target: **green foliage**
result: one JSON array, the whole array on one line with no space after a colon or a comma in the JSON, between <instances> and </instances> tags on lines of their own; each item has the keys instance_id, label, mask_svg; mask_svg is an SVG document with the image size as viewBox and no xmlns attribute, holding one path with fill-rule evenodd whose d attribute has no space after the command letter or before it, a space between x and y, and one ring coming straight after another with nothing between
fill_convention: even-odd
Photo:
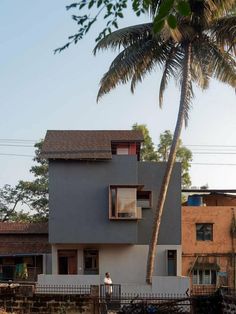
<instances>
[{"instance_id":1,"label":"green foliage","mask_svg":"<svg viewBox=\"0 0 236 314\"><path fill-rule=\"evenodd\" d=\"M132 127L133 130L138 130L142 131L144 139L143 144L141 148L141 161L157 161L161 162L162 161L167 162L171 146L173 140L173 136L169 130L164 131L159 138L159 143L156 150L148 129L146 125L140 124L135 123ZM190 170L192 158L192 152L182 144L182 142L180 139L177 152L176 161L181 163L181 170L182 188L187 188L191 186Z\"/></svg>"},{"instance_id":2,"label":"green foliage","mask_svg":"<svg viewBox=\"0 0 236 314\"><path fill-rule=\"evenodd\" d=\"M176 162L180 162L181 164L181 170L182 188L186 188L191 186L191 180L189 172L191 165L192 157L192 153L189 149L184 146L183 145L181 140L179 140L179 144L178 146L176 158ZM169 155L173 139L173 136L169 130L166 130L165 132L160 135L160 142L158 146L157 152L159 157L159 161L163 161L167 162Z\"/></svg>"},{"instance_id":3,"label":"green foliage","mask_svg":"<svg viewBox=\"0 0 236 314\"><path fill-rule=\"evenodd\" d=\"M20 181L16 187L20 191L23 196L24 201L34 213L33 216L34 221L38 221L47 220L48 214L48 161L40 157L40 154L43 143L43 141L39 141L41 142L35 144L35 156L33 160L37 163L31 167L30 171L34 176L34 181Z\"/></svg>"},{"instance_id":4,"label":"green foliage","mask_svg":"<svg viewBox=\"0 0 236 314\"><path fill-rule=\"evenodd\" d=\"M54 50L55 53L60 52L69 47L72 43L77 44L79 40L83 39L86 34L88 33L91 28L99 19L104 20L105 24L103 29L99 33L95 41L99 41L114 30L119 28L119 20L124 18L126 10L128 9L129 1L127 0L81 0L66 6L67 11L72 9L77 10L78 14L72 14L72 18L79 27L76 33L68 37L68 42L64 45ZM190 15L191 11L189 0L132 0L131 3L133 12L138 16L148 13L154 19L153 30L156 33L160 32L166 24L173 29L177 27L177 20L176 15L177 13L183 16Z\"/></svg>"},{"instance_id":5,"label":"green foliage","mask_svg":"<svg viewBox=\"0 0 236 314\"><path fill-rule=\"evenodd\" d=\"M142 161L158 161L158 155L156 151L147 127L145 124L138 125L136 122L132 127L133 130L137 130L142 131L144 139L144 141L141 148L140 157Z\"/></svg>"},{"instance_id":6,"label":"green foliage","mask_svg":"<svg viewBox=\"0 0 236 314\"><path fill-rule=\"evenodd\" d=\"M22 198L20 194L17 189L12 188L10 185L5 185L0 191L0 221L5 222L3 221L13 220L13 216L14 218L16 214L16 207L19 202L21 202Z\"/></svg>"},{"instance_id":7,"label":"green foliage","mask_svg":"<svg viewBox=\"0 0 236 314\"><path fill-rule=\"evenodd\" d=\"M9 185L5 185L0 191L0 221L23 221L21 222L32 221L37 222L42 221L46 221L48 217L48 164L47 160L40 158L40 152L42 147L43 141L39 141L41 142L35 144L35 156L33 160L37 163L31 167L30 171L34 176L34 180L30 181L20 181L14 188ZM29 211L25 212L27 208Z\"/></svg>"}]
</instances>

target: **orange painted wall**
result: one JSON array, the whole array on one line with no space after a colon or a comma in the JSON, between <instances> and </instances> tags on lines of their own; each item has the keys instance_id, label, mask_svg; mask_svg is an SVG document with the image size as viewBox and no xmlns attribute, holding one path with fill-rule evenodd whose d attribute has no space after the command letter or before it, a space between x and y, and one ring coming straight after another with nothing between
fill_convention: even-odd
<instances>
[{"instance_id":1,"label":"orange painted wall","mask_svg":"<svg viewBox=\"0 0 236 314\"><path fill-rule=\"evenodd\" d=\"M216 263L221 267L220 271L227 271L229 276L229 282L230 286L234 286L233 277L234 277L233 270L232 256L233 246L236 252L236 240L235 238L232 243L231 231L230 233L234 209L229 206L182 206L182 252L183 256L182 263L182 274L187 276L197 256L206 257L208 258L208 262ZM196 223L213 223L213 241L196 241ZM235 208L235 215L236 213L236 206Z\"/></svg>"}]
</instances>

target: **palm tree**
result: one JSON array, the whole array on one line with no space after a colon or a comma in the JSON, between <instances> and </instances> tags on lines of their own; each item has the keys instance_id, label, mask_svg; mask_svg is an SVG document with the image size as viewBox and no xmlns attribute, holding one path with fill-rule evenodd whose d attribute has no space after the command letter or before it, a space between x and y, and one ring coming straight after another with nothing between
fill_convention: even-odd
<instances>
[{"instance_id":1,"label":"palm tree","mask_svg":"<svg viewBox=\"0 0 236 314\"><path fill-rule=\"evenodd\" d=\"M178 27L172 31L167 26L159 33L153 33L153 22L129 27L118 30L108 35L98 43L94 50L95 54L99 50L110 48L115 49L124 48L113 61L107 73L103 76L98 94L98 99L119 84L124 84L131 80L131 91L133 92L137 83L142 81L144 77L159 66L162 70L162 75L159 92L159 102L162 107L164 92L169 82L173 77L180 85L180 95L179 110L172 145L170 151L154 217L152 234L148 254L146 280L151 285L157 246L157 242L164 205L170 179L176 156L180 136L183 125L187 126L190 104L193 98L193 84L200 86L203 90L208 87L210 78L214 78L236 88L236 63L235 59L236 41L236 31L235 0L189 0L192 15L185 17L177 15ZM150 9L153 18L159 8L161 1L151 1Z\"/></svg>"}]
</instances>

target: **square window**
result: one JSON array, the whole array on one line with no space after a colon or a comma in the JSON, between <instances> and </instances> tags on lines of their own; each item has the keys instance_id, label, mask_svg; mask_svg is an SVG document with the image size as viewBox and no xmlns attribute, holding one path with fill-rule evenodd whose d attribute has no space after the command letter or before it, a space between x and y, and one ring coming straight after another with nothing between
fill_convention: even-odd
<instances>
[{"instance_id":1,"label":"square window","mask_svg":"<svg viewBox=\"0 0 236 314\"><path fill-rule=\"evenodd\" d=\"M141 207L138 207L137 200L137 187L129 186L110 186L109 191L109 218L112 219L128 219L126 220L133 219L141 219L142 217L142 212Z\"/></svg>"},{"instance_id":2,"label":"square window","mask_svg":"<svg viewBox=\"0 0 236 314\"><path fill-rule=\"evenodd\" d=\"M196 237L197 241L213 241L213 224L211 223L197 223L196 226Z\"/></svg>"}]
</instances>

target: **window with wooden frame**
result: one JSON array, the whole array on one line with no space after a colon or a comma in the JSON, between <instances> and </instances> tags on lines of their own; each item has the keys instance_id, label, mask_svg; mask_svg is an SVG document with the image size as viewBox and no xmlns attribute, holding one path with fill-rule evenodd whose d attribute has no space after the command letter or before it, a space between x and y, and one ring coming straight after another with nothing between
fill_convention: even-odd
<instances>
[{"instance_id":1,"label":"window with wooden frame","mask_svg":"<svg viewBox=\"0 0 236 314\"><path fill-rule=\"evenodd\" d=\"M109 189L109 218L112 219L121 219L119 220L126 219L140 219L142 218L142 214L141 207L137 207L137 190L140 186L130 186L126 185L128 186L110 186Z\"/></svg>"},{"instance_id":2,"label":"window with wooden frame","mask_svg":"<svg viewBox=\"0 0 236 314\"><path fill-rule=\"evenodd\" d=\"M58 250L58 274L77 274L77 250Z\"/></svg>"}]
</instances>

